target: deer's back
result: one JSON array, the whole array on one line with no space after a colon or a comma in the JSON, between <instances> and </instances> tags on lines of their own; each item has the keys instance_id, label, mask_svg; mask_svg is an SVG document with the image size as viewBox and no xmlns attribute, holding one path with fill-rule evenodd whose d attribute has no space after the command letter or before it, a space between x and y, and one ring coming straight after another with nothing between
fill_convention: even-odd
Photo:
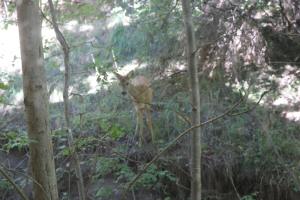
<instances>
[{"instance_id":1,"label":"deer's back","mask_svg":"<svg viewBox=\"0 0 300 200\"><path fill-rule=\"evenodd\" d=\"M131 87L129 88L129 92L133 98L136 103L140 103L151 104L153 92L150 86L150 82L149 81L146 77L142 76L137 76L131 80Z\"/></svg>"}]
</instances>

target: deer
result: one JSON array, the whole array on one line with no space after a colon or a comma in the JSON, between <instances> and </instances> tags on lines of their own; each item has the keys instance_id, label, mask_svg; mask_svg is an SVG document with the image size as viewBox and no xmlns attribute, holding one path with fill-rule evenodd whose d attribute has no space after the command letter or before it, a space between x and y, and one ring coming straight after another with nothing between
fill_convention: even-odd
<instances>
[{"instance_id":1,"label":"deer","mask_svg":"<svg viewBox=\"0 0 300 200\"><path fill-rule=\"evenodd\" d=\"M129 95L133 103L134 107L136 111L136 119L135 136L139 138L139 146L141 146L144 139L143 133L144 125L144 117L145 115L147 125L151 136L152 144L154 141L154 135L152 123L151 112L151 107L153 96L153 91L151 87L150 81L145 77L140 75L134 77L134 71L130 71L127 75L122 75L116 72L113 72L118 80L120 85L122 89L122 95Z\"/></svg>"}]
</instances>

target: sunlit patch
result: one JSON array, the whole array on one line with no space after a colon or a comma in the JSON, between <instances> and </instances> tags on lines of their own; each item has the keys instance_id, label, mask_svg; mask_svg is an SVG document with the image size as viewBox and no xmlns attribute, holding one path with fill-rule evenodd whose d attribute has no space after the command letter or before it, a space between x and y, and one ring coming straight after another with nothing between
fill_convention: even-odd
<instances>
[{"instance_id":1,"label":"sunlit patch","mask_svg":"<svg viewBox=\"0 0 300 200\"><path fill-rule=\"evenodd\" d=\"M21 72L20 57L19 34L17 26L10 26L5 30L1 30L0 33L0 44L1 48L0 53L0 73L11 73L18 74Z\"/></svg>"},{"instance_id":2,"label":"sunlit patch","mask_svg":"<svg viewBox=\"0 0 300 200\"><path fill-rule=\"evenodd\" d=\"M179 70L183 70L187 68L186 67L182 62L178 62L178 61L174 63L174 65L175 69Z\"/></svg>"},{"instance_id":3,"label":"sunlit patch","mask_svg":"<svg viewBox=\"0 0 300 200\"><path fill-rule=\"evenodd\" d=\"M170 76L175 73L181 71L185 70L186 69L186 65L183 63L179 61L172 61L174 62L170 62L169 65L168 69L164 71L164 73L162 75ZM153 79L162 78L160 77L156 77Z\"/></svg>"},{"instance_id":4,"label":"sunlit patch","mask_svg":"<svg viewBox=\"0 0 300 200\"><path fill-rule=\"evenodd\" d=\"M66 29L70 31L72 31L78 27L78 21L74 20L71 21L67 23L66 24L64 27Z\"/></svg>"},{"instance_id":5,"label":"sunlit patch","mask_svg":"<svg viewBox=\"0 0 300 200\"><path fill-rule=\"evenodd\" d=\"M63 102L63 92L61 90L55 89L54 89L50 96L49 101L50 103L54 103Z\"/></svg>"},{"instance_id":6,"label":"sunlit patch","mask_svg":"<svg viewBox=\"0 0 300 200\"><path fill-rule=\"evenodd\" d=\"M127 64L126 65L122 67L123 68L117 71L121 74L124 75L130 72L130 71L134 70L138 68L142 68L146 66L145 64L139 64L139 62L137 60L133 60L131 63Z\"/></svg>"},{"instance_id":7,"label":"sunlit patch","mask_svg":"<svg viewBox=\"0 0 300 200\"><path fill-rule=\"evenodd\" d=\"M80 26L79 31L83 32L87 31L91 31L94 30L94 26L85 24L85 25Z\"/></svg>"},{"instance_id":8,"label":"sunlit patch","mask_svg":"<svg viewBox=\"0 0 300 200\"><path fill-rule=\"evenodd\" d=\"M112 12L113 13L109 19L107 26L110 29L117 25L118 24L123 24L121 25L126 26L130 25L131 19L131 18L125 15L125 11L122 11L122 8L118 8L120 7L113 9Z\"/></svg>"},{"instance_id":9,"label":"sunlit patch","mask_svg":"<svg viewBox=\"0 0 300 200\"><path fill-rule=\"evenodd\" d=\"M275 106L279 106L288 105L289 103L288 99L281 96L282 97L280 97L273 102L274 107Z\"/></svg>"},{"instance_id":10,"label":"sunlit patch","mask_svg":"<svg viewBox=\"0 0 300 200\"><path fill-rule=\"evenodd\" d=\"M18 92L13 96L13 100L10 102L14 105L18 105L22 103L24 98L23 97L23 90L22 90Z\"/></svg>"},{"instance_id":11,"label":"sunlit patch","mask_svg":"<svg viewBox=\"0 0 300 200\"><path fill-rule=\"evenodd\" d=\"M300 111L295 111L291 112L285 112L283 113L284 117L291 121L299 122L300 120Z\"/></svg>"},{"instance_id":12,"label":"sunlit patch","mask_svg":"<svg viewBox=\"0 0 300 200\"><path fill-rule=\"evenodd\" d=\"M89 94L93 94L97 93L97 92L100 88L100 86L97 80L98 75L96 74L95 74L88 76L84 81L84 83L88 85L89 86L89 90L86 92Z\"/></svg>"},{"instance_id":13,"label":"sunlit patch","mask_svg":"<svg viewBox=\"0 0 300 200\"><path fill-rule=\"evenodd\" d=\"M298 79L295 74L297 73L297 68L290 65L285 65L285 70L279 78L278 76L276 81L278 85L280 90L280 94L278 98L273 102L273 105L278 106L291 106L295 104L300 102L300 88Z\"/></svg>"},{"instance_id":14,"label":"sunlit patch","mask_svg":"<svg viewBox=\"0 0 300 200\"><path fill-rule=\"evenodd\" d=\"M265 11L260 11L256 12L256 13L253 17L253 18L259 20L257 19L262 19L265 15Z\"/></svg>"},{"instance_id":15,"label":"sunlit patch","mask_svg":"<svg viewBox=\"0 0 300 200\"><path fill-rule=\"evenodd\" d=\"M54 30L46 26L48 25L44 24L43 25L42 30L42 34L43 40L44 40L51 41L49 40L55 41L55 34Z\"/></svg>"}]
</instances>

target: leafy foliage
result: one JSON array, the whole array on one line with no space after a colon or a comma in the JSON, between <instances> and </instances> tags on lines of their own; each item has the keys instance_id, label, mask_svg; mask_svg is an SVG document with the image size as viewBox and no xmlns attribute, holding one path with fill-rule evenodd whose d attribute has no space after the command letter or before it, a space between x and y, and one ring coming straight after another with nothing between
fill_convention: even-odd
<instances>
[{"instance_id":1,"label":"leafy foliage","mask_svg":"<svg viewBox=\"0 0 300 200\"><path fill-rule=\"evenodd\" d=\"M120 169L120 164L118 160L119 159L111 158L101 157L97 159L96 166L96 176L94 177L102 177L106 175L108 175L117 171Z\"/></svg>"},{"instance_id":2,"label":"leafy foliage","mask_svg":"<svg viewBox=\"0 0 300 200\"><path fill-rule=\"evenodd\" d=\"M103 199L107 199L111 197L113 193L113 189L109 187L101 187L98 191L97 189L96 196L98 199L99 197L99 200Z\"/></svg>"},{"instance_id":3,"label":"leafy foliage","mask_svg":"<svg viewBox=\"0 0 300 200\"><path fill-rule=\"evenodd\" d=\"M124 136L125 130L124 128L119 125L115 123L112 124L107 121L108 120L104 120L100 122L100 126L104 132L114 140L116 140Z\"/></svg>"},{"instance_id":4,"label":"leafy foliage","mask_svg":"<svg viewBox=\"0 0 300 200\"><path fill-rule=\"evenodd\" d=\"M147 169L147 170L141 177L137 182L136 187L149 188L155 186L157 187L160 186L160 180L165 179L166 179L171 182L175 182L176 181L176 177L173 174L166 170L161 170L156 167L158 166L152 165Z\"/></svg>"},{"instance_id":5,"label":"leafy foliage","mask_svg":"<svg viewBox=\"0 0 300 200\"><path fill-rule=\"evenodd\" d=\"M178 24L180 16L175 7L172 7L172 1L161 1L154 3L151 7L147 4L140 6L136 11L138 15L134 22L129 25L130 26L119 25L114 28L111 39L111 45L113 48L119 61L126 62L137 58L143 60L154 60L164 56L168 58L170 54L175 54L176 44L178 44L178 31L180 27Z\"/></svg>"},{"instance_id":6,"label":"leafy foliage","mask_svg":"<svg viewBox=\"0 0 300 200\"><path fill-rule=\"evenodd\" d=\"M16 149L19 151L23 150L27 148L29 143L29 140L26 133L22 132L18 133L19 132L8 132L4 134L2 134L1 140L5 141L5 144L3 144L1 149L7 152L11 151L12 150Z\"/></svg>"},{"instance_id":7,"label":"leafy foliage","mask_svg":"<svg viewBox=\"0 0 300 200\"><path fill-rule=\"evenodd\" d=\"M11 185L8 181L4 179L0 179L0 191L4 191L13 189Z\"/></svg>"},{"instance_id":8,"label":"leafy foliage","mask_svg":"<svg viewBox=\"0 0 300 200\"><path fill-rule=\"evenodd\" d=\"M2 90L6 90L10 87L8 85L2 82L0 82L0 89Z\"/></svg>"}]
</instances>

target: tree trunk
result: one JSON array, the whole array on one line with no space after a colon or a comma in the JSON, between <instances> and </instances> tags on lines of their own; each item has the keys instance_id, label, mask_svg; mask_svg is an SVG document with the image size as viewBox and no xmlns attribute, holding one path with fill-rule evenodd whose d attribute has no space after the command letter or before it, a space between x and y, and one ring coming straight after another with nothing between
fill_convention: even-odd
<instances>
[{"instance_id":1,"label":"tree trunk","mask_svg":"<svg viewBox=\"0 0 300 200\"><path fill-rule=\"evenodd\" d=\"M82 172L80 164L80 160L75 148L74 142L73 135L71 128L69 113L69 87L70 73L69 52L69 47L65 38L59 28L57 22L56 15L54 7L52 0L48 0L51 15L52 19L52 23L55 31L56 37L60 44L62 48L64 55L64 64L65 68L64 77L65 77L64 82L64 89L63 93L64 105L64 112L67 132L68 134L68 139L69 147L71 151L72 158L74 161L76 178L79 196L79 200L84 200L86 199L84 183Z\"/></svg>"},{"instance_id":2,"label":"tree trunk","mask_svg":"<svg viewBox=\"0 0 300 200\"><path fill-rule=\"evenodd\" d=\"M186 35L187 43L187 55L188 67L190 90L192 109L192 125L200 124L200 96L198 75L198 71L196 61L195 35L194 35L192 19L191 6L190 0L182 0L183 17L184 19ZM191 200L201 200L201 132L200 127L193 130L191 145L192 146L191 155L191 175L192 179L191 184Z\"/></svg>"},{"instance_id":3,"label":"tree trunk","mask_svg":"<svg viewBox=\"0 0 300 200\"><path fill-rule=\"evenodd\" d=\"M28 129L30 158L30 163L33 177L39 184L33 184L34 200L58 200L58 196L57 185L53 155L52 142L49 133L48 97L45 73L43 66L43 55L41 31L41 17L37 0L27 1L18 0L16 3L17 7L17 14L19 30L22 65L23 79L24 100L26 117Z\"/></svg>"},{"instance_id":4,"label":"tree trunk","mask_svg":"<svg viewBox=\"0 0 300 200\"><path fill-rule=\"evenodd\" d=\"M134 0L129 0L128 5L127 13L130 14L132 14L134 11Z\"/></svg>"}]
</instances>

